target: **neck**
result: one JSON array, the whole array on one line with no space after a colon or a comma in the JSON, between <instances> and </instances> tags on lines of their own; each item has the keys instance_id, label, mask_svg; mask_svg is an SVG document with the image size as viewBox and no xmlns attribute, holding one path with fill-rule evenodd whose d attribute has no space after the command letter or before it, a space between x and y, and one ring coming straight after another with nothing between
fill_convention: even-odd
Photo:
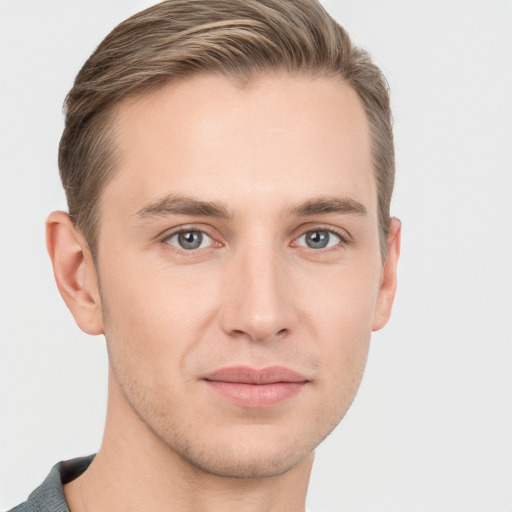
<instances>
[{"instance_id":1,"label":"neck","mask_svg":"<svg viewBox=\"0 0 512 512\"><path fill-rule=\"evenodd\" d=\"M78 478L65 486L64 490L71 512L104 512L151 510L157 512L166 511L172 508L173 512L209 512L218 511L275 512L279 511L304 512L306 495L313 459L313 453L284 474L262 478L230 478L206 472L179 456L149 429L134 412L118 388L114 379L110 377L107 419L101 448L86 472Z\"/></svg>"}]
</instances>

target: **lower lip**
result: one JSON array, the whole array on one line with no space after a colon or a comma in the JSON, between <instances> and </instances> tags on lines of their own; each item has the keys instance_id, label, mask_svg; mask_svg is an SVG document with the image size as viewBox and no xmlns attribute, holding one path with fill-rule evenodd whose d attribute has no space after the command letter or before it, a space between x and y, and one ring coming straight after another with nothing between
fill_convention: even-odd
<instances>
[{"instance_id":1,"label":"lower lip","mask_svg":"<svg viewBox=\"0 0 512 512\"><path fill-rule=\"evenodd\" d=\"M300 392L307 382L281 382L266 384L248 384L244 383L206 380L208 386L220 395L236 405L249 408L265 408L277 405L291 398Z\"/></svg>"}]
</instances>

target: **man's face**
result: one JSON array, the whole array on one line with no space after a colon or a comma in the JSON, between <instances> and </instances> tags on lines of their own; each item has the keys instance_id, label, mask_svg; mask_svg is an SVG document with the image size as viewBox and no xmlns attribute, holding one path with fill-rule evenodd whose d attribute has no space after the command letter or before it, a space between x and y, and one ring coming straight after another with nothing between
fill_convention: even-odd
<instances>
[{"instance_id":1,"label":"man's face","mask_svg":"<svg viewBox=\"0 0 512 512\"><path fill-rule=\"evenodd\" d=\"M111 369L111 391L161 444L198 468L223 476L267 476L282 473L304 460L345 414L359 386L365 364L372 328L379 327L375 314L383 270L379 248L376 190L371 161L369 131L361 103L353 89L334 80L284 76L263 76L242 90L219 76L198 77L124 103L116 118L116 143L120 153L119 172L107 186L102 197L98 261L104 319Z\"/></svg>"}]
</instances>

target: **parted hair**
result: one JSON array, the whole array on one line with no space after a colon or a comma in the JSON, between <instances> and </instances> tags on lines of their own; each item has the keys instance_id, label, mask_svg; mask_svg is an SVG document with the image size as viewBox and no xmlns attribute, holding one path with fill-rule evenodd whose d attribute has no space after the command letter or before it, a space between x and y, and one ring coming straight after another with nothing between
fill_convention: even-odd
<instances>
[{"instance_id":1,"label":"parted hair","mask_svg":"<svg viewBox=\"0 0 512 512\"><path fill-rule=\"evenodd\" d=\"M338 78L356 91L363 105L371 133L372 155L377 191L381 253L385 255L390 222L390 204L394 181L394 152L389 92L386 80L367 52L352 43L346 31L328 14L317 0L166 0L132 16L113 29L99 45L80 70L65 101L65 126L59 146L59 169L68 204L70 218L86 239L92 254L96 254L102 191L117 171L116 145L112 121L116 110L126 98L151 92L173 82L202 74L221 74L243 86L260 73L276 72Z\"/></svg>"}]
</instances>

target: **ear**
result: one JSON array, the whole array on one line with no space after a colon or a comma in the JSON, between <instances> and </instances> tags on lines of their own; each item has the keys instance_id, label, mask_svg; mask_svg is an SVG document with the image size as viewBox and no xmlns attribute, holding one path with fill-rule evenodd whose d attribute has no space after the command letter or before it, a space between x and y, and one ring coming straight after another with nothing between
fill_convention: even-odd
<instances>
[{"instance_id":1,"label":"ear","mask_svg":"<svg viewBox=\"0 0 512 512\"><path fill-rule=\"evenodd\" d=\"M379 330L385 326L390 317L396 291L397 283L397 265L400 253L401 231L401 224L400 220L396 218L392 218L389 232L386 259L383 266L372 328L373 332Z\"/></svg>"},{"instance_id":2,"label":"ear","mask_svg":"<svg viewBox=\"0 0 512 512\"><path fill-rule=\"evenodd\" d=\"M104 333L101 309L101 304L96 269L87 243L81 234L74 226L68 214L58 211L51 213L46 222L46 240L48 252L52 263L56 282L60 293L78 325L84 332L95 335Z\"/></svg>"}]
</instances>

